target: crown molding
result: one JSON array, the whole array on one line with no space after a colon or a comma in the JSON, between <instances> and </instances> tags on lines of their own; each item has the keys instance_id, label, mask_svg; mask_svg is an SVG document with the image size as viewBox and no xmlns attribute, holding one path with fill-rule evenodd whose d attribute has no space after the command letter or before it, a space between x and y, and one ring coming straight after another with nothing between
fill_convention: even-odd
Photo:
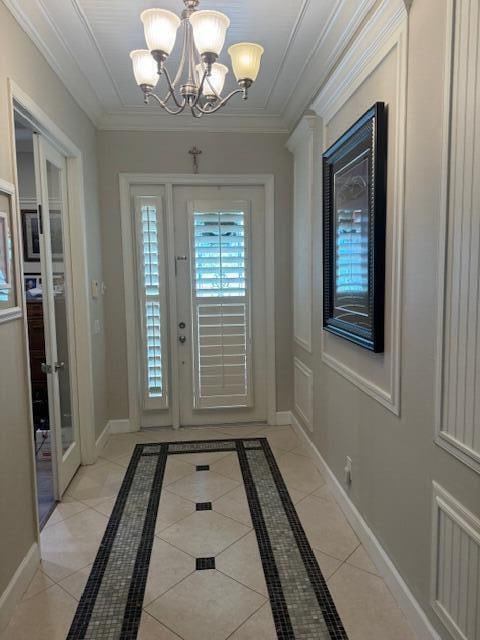
<instances>
[{"instance_id":1,"label":"crown molding","mask_svg":"<svg viewBox=\"0 0 480 640\"><path fill-rule=\"evenodd\" d=\"M298 81L292 85L292 89L283 109L283 115L291 130L295 126L301 116L309 106L336 64L348 46L352 38L375 4L376 0L339 0L318 38L298 75Z\"/></svg>"},{"instance_id":2,"label":"crown molding","mask_svg":"<svg viewBox=\"0 0 480 640\"><path fill-rule=\"evenodd\" d=\"M37 0L26 3L13 0L2 0L19 25L39 50L55 73L60 79L73 98L95 125L103 112L102 106L96 94L63 40L56 31L55 27L42 6Z\"/></svg>"},{"instance_id":3,"label":"crown molding","mask_svg":"<svg viewBox=\"0 0 480 640\"><path fill-rule=\"evenodd\" d=\"M326 123L338 109L339 103L343 103L359 84L358 78L362 76L367 77L371 66L374 67L376 58L383 49L394 46L396 39L392 37L406 20L408 15L404 0L384 0L353 43L336 68L334 73L326 82L310 106Z\"/></svg>"},{"instance_id":4,"label":"crown molding","mask_svg":"<svg viewBox=\"0 0 480 640\"><path fill-rule=\"evenodd\" d=\"M157 113L139 106L138 108L111 110L104 113L97 123L98 129L109 131L121 130L140 131L183 131L187 130L208 132L243 133L288 133L288 127L282 117L277 115L240 115L236 113L221 113L199 119L193 119L189 114L179 115L175 117L164 113L159 109Z\"/></svg>"}]
</instances>

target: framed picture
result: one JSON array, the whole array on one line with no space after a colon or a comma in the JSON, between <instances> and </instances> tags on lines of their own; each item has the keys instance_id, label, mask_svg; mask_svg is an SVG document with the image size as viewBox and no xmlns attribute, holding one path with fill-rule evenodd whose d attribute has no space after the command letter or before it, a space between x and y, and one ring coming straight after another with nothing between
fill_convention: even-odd
<instances>
[{"instance_id":1,"label":"framed picture","mask_svg":"<svg viewBox=\"0 0 480 640\"><path fill-rule=\"evenodd\" d=\"M323 154L323 329L375 352L382 352L384 348L384 308L387 153L387 115L384 103L378 102L370 109Z\"/></svg>"},{"instance_id":2,"label":"framed picture","mask_svg":"<svg viewBox=\"0 0 480 640\"><path fill-rule=\"evenodd\" d=\"M24 274L24 282L25 296L27 301L36 300L41 300L43 295L42 284L42 277L38 274Z\"/></svg>"},{"instance_id":3,"label":"framed picture","mask_svg":"<svg viewBox=\"0 0 480 640\"><path fill-rule=\"evenodd\" d=\"M38 215L36 210L26 209L22 209L22 226L24 246L24 260L27 262L40 262L40 248L39 225ZM63 255L62 226L61 212L54 210L50 212L50 230L52 254L53 261L63 261Z\"/></svg>"},{"instance_id":4,"label":"framed picture","mask_svg":"<svg viewBox=\"0 0 480 640\"><path fill-rule=\"evenodd\" d=\"M14 319L22 315L23 305L21 290L20 272L18 226L16 210L14 185L0 178L0 323Z\"/></svg>"}]
</instances>

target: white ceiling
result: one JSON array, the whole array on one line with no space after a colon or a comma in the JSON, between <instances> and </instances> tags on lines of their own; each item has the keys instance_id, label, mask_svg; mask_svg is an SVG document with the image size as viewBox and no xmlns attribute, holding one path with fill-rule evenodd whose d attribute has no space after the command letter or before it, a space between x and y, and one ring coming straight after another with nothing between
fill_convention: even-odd
<instances>
[{"instance_id":1,"label":"white ceiling","mask_svg":"<svg viewBox=\"0 0 480 640\"><path fill-rule=\"evenodd\" d=\"M138 129L187 128L191 126L221 130L288 130L307 107L347 43L375 0L237 0L202 0L201 7L223 11L231 18L231 24L220 60L229 66L227 48L232 43L244 40L258 42L265 48L260 75L250 91L249 101L234 99L220 114L195 121L189 116L173 118L162 113L158 106L145 106L134 80L128 55L130 50L145 47L142 25L139 18L141 10L154 6L160 6L181 14L183 0L5 0L8 7L98 127L108 129L123 128ZM167 64L176 71L176 50ZM234 88L235 82L230 72L226 90Z\"/></svg>"}]
</instances>

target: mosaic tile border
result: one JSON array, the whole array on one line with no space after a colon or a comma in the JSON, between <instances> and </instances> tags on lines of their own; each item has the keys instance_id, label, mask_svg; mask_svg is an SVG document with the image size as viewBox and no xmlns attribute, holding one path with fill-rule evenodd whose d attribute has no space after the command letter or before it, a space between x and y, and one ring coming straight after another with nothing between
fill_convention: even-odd
<instances>
[{"instance_id":1,"label":"mosaic tile border","mask_svg":"<svg viewBox=\"0 0 480 640\"><path fill-rule=\"evenodd\" d=\"M138 633L165 467L169 455L206 452L237 452L269 595L278 640L348 640L347 636L313 552L309 544L267 439L251 438L169 442L136 445L87 583L66 640L135 640ZM125 553L136 553L133 570L127 577L129 581L127 597L115 595L120 602L120 609L106 604L95 609L103 580L109 581L107 566L118 534L129 526L127 503L141 460L152 460L151 464L155 465L147 503L144 496L143 524L140 539L136 544L125 544ZM197 570L214 567L215 558L197 558ZM123 620L113 620L122 610ZM113 571L121 571L119 564L114 563ZM291 539L287 549L286 537Z\"/></svg>"}]
</instances>

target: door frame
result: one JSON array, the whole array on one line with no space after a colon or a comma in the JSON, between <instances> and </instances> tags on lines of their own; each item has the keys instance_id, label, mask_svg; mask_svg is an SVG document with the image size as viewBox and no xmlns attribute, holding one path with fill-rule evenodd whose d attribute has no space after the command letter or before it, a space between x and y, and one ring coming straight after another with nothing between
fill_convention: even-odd
<instances>
[{"instance_id":1,"label":"door frame","mask_svg":"<svg viewBox=\"0 0 480 640\"><path fill-rule=\"evenodd\" d=\"M76 404L81 460L81 464L93 464L96 460L95 439L94 386L92 356L92 342L86 233L86 215L84 185L83 158L81 151L30 96L19 87L12 79L8 78L9 133L17 206L16 218L20 221L20 205L16 153L15 130L15 113L21 115L65 157L67 170L67 204L71 270L76 274L72 281L73 316L72 337L74 347L76 374L76 388L72 389L72 402ZM33 430L33 417L31 403L31 394L28 331L26 312L23 312L25 365L28 376L29 429ZM32 437L31 456L31 466L33 473L35 503L37 502L37 492L35 468L35 444ZM23 295L23 267L21 262L22 297ZM38 534L38 512L36 503L35 510Z\"/></svg>"},{"instance_id":2,"label":"door frame","mask_svg":"<svg viewBox=\"0 0 480 640\"><path fill-rule=\"evenodd\" d=\"M275 331L275 256L274 233L274 176L270 174L169 174L119 173L119 182L122 244L126 330L129 413L129 431L138 431L140 427L140 417L139 360L137 351L138 337L138 322L136 316L131 310L135 309L136 287L134 252L134 234L131 211L131 186L156 185L163 186L165 190L165 211L167 223L167 264L172 265L174 261L173 214L173 186L263 186L265 195L265 263L266 317L267 327L274 329L266 331L267 420L270 425L276 425L276 386ZM178 370L178 346L176 340L176 305L175 296L171 296L172 300L169 322L171 365L172 376ZM179 427L179 413L178 393L174 393L172 399L172 420L174 429ZM174 269L168 268L169 289L175 292L175 280ZM178 384L172 380L172 387L178 389Z\"/></svg>"}]
</instances>

